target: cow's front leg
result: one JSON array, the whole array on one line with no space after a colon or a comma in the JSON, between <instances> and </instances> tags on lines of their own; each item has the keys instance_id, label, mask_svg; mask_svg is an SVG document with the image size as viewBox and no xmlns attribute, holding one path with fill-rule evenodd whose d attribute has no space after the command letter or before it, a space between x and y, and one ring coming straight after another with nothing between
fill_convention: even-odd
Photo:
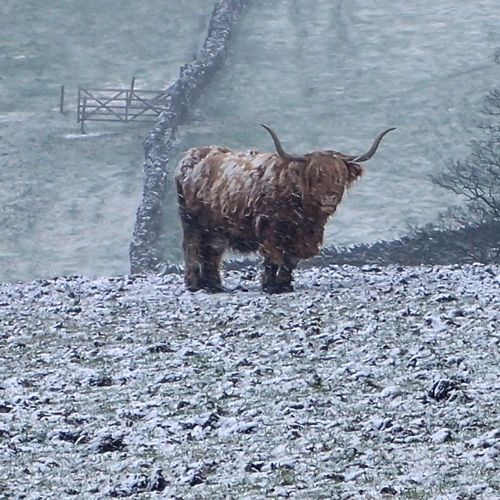
<instances>
[{"instance_id":1,"label":"cow's front leg","mask_svg":"<svg viewBox=\"0 0 500 500\"><path fill-rule=\"evenodd\" d=\"M276 288L278 289L278 293L293 292L294 290L292 283L293 279L293 271L296 267L299 260L289 256L286 256L283 264L279 266L276 277Z\"/></svg>"},{"instance_id":2,"label":"cow's front leg","mask_svg":"<svg viewBox=\"0 0 500 500\"><path fill-rule=\"evenodd\" d=\"M201 258L200 252L201 248L201 240L199 232L191 227L189 224L183 224L183 230L184 234L183 241L184 265L184 269L185 285L189 291L194 292L202 288L201 266L200 262Z\"/></svg>"},{"instance_id":3,"label":"cow's front leg","mask_svg":"<svg viewBox=\"0 0 500 500\"><path fill-rule=\"evenodd\" d=\"M293 270L295 266L287 264L280 266L277 273L276 278L276 285L277 293L293 292L294 290L292 283L293 277Z\"/></svg>"}]
</instances>

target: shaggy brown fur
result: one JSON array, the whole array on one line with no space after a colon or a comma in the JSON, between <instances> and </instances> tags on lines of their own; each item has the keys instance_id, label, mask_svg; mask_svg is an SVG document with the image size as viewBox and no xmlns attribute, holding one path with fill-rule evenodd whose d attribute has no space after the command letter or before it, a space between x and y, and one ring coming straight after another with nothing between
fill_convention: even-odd
<instances>
[{"instance_id":1,"label":"shaggy brown fur","mask_svg":"<svg viewBox=\"0 0 500 500\"><path fill-rule=\"evenodd\" d=\"M354 157L331 151L313 152L300 157L291 156L284 152L275 134L266 127L273 136L279 154L261 153L255 151L239 152L216 146L191 148L177 166L175 175L179 206L184 235L183 245L185 264L185 279L187 288L192 291L200 290L223 291L220 275L220 267L224 250L231 249L244 253L258 251L264 258L264 271L262 281L264 291L272 293L292 291L292 272L299 260L311 257L318 253L323 240L324 226L339 204L345 191L364 171L358 160L364 161L366 155ZM386 131L378 136L375 150Z\"/></svg>"}]
</instances>

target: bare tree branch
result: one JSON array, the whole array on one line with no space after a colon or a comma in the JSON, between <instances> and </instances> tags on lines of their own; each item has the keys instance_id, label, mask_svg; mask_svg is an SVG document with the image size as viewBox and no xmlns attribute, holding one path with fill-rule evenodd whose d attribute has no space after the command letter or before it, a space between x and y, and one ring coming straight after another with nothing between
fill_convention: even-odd
<instances>
[{"instance_id":1,"label":"bare tree branch","mask_svg":"<svg viewBox=\"0 0 500 500\"><path fill-rule=\"evenodd\" d=\"M483 139L471 142L471 153L465 160L449 162L442 173L431 178L435 184L464 198L466 206L470 215L471 222L478 218L483 220L500 218L500 87L490 92L485 101L483 112L488 116L489 120L477 126L485 133ZM463 212L456 216L463 220Z\"/></svg>"}]
</instances>

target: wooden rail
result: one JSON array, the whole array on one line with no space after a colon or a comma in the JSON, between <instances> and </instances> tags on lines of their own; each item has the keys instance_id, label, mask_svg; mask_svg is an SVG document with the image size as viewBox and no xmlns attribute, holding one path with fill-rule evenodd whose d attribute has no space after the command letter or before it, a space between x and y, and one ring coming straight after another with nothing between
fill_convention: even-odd
<instances>
[{"instance_id":1,"label":"wooden rail","mask_svg":"<svg viewBox=\"0 0 500 500\"><path fill-rule=\"evenodd\" d=\"M90 89L79 86L78 91L77 114L77 123L81 123L81 132L85 132L84 126L86 121L117 122L150 122L155 120L164 109L164 100L167 92L156 90L138 90L134 88L135 78L133 78L130 88L126 89L114 88L96 88Z\"/></svg>"}]
</instances>

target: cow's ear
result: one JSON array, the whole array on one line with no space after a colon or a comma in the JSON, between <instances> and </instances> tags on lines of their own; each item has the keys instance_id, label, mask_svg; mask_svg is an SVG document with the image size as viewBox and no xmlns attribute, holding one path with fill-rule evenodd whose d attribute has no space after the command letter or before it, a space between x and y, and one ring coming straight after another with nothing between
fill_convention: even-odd
<instances>
[{"instance_id":1,"label":"cow's ear","mask_svg":"<svg viewBox=\"0 0 500 500\"><path fill-rule=\"evenodd\" d=\"M349 186L351 184L364 174L364 170L363 166L359 164L354 162L348 161L346 164L348 172L348 184Z\"/></svg>"}]
</instances>

